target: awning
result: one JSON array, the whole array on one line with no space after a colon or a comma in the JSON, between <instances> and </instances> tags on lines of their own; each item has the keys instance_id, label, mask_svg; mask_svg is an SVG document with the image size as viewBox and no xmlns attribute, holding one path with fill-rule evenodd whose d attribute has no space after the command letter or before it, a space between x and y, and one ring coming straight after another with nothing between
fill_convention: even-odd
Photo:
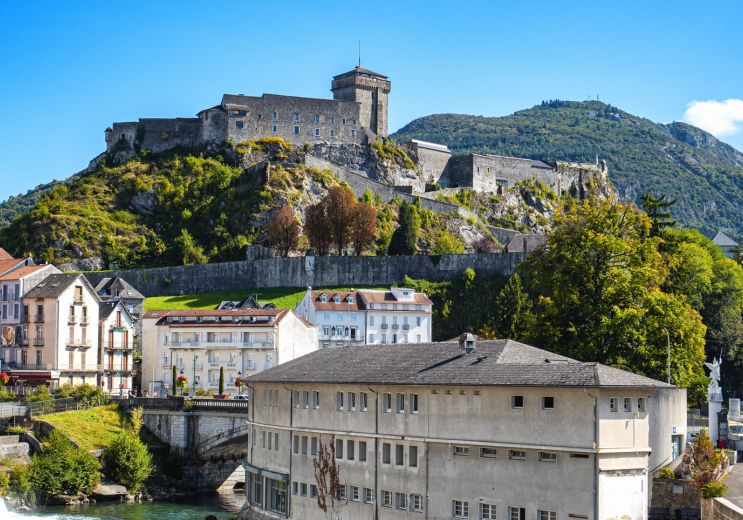
<instances>
[{"instance_id":1,"label":"awning","mask_svg":"<svg viewBox=\"0 0 743 520\"><path fill-rule=\"evenodd\" d=\"M41 370L37 371L27 370L10 370L8 373L10 377L15 379L32 380L55 380L59 379L59 372L57 371Z\"/></svg>"}]
</instances>

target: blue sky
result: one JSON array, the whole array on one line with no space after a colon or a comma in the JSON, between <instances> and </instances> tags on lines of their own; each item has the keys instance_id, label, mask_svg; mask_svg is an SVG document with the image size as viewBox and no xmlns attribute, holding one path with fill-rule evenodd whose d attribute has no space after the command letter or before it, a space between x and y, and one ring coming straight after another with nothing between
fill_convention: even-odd
<instances>
[{"instance_id":1,"label":"blue sky","mask_svg":"<svg viewBox=\"0 0 743 520\"><path fill-rule=\"evenodd\" d=\"M64 178L86 166L88 161L104 149L104 129L114 121L134 120L138 117L187 117L218 103L223 93L259 94L265 92L328 98L330 77L356 65L358 40L362 40L362 65L391 76L390 131L422 115L446 112L501 116L554 98L578 100L596 96L629 112L660 122L687 119L716 133L721 139L743 150L743 45L740 33L743 2L630 2L491 1L305 2L192 1L44 2L5 0L0 5L0 200L55 178Z\"/></svg>"}]
</instances>

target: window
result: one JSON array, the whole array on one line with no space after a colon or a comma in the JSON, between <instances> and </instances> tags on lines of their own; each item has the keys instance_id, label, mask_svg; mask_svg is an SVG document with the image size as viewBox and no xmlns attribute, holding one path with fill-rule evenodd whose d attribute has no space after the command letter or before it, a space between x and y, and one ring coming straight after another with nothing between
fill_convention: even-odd
<instances>
[{"instance_id":1,"label":"window","mask_svg":"<svg viewBox=\"0 0 743 520\"><path fill-rule=\"evenodd\" d=\"M341 124L344 125L345 125L347 120L345 119L347 118L342 118L341 120Z\"/></svg>"},{"instance_id":2,"label":"window","mask_svg":"<svg viewBox=\"0 0 743 520\"><path fill-rule=\"evenodd\" d=\"M313 408L315 409L319 409L320 405L319 398L319 392L317 391L313 391L312 394L312 398Z\"/></svg>"},{"instance_id":3,"label":"window","mask_svg":"<svg viewBox=\"0 0 743 520\"><path fill-rule=\"evenodd\" d=\"M314 484L310 484L309 489L309 497L312 498L316 498L317 496L317 486Z\"/></svg>"},{"instance_id":4,"label":"window","mask_svg":"<svg viewBox=\"0 0 743 520\"><path fill-rule=\"evenodd\" d=\"M525 508L509 506L509 520L525 520Z\"/></svg>"},{"instance_id":5,"label":"window","mask_svg":"<svg viewBox=\"0 0 743 520\"><path fill-rule=\"evenodd\" d=\"M618 412L618 398L614 397L613 397L609 399L610 403L610 412Z\"/></svg>"},{"instance_id":6,"label":"window","mask_svg":"<svg viewBox=\"0 0 743 520\"><path fill-rule=\"evenodd\" d=\"M409 399L409 410L411 414L417 414L418 412L418 394L410 394Z\"/></svg>"},{"instance_id":7,"label":"window","mask_svg":"<svg viewBox=\"0 0 743 520\"><path fill-rule=\"evenodd\" d=\"M297 496L299 487L297 482L293 480L292 485L292 494Z\"/></svg>"},{"instance_id":8,"label":"window","mask_svg":"<svg viewBox=\"0 0 743 520\"><path fill-rule=\"evenodd\" d=\"M343 440L339 439L336 439L336 445L335 449L336 453L336 459L343 459Z\"/></svg>"},{"instance_id":9,"label":"window","mask_svg":"<svg viewBox=\"0 0 743 520\"><path fill-rule=\"evenodd\" d=\"M299 454L300 439L298 435L297 437L296 434L293 438L293 451L295 454Z\"/></svg>"},{"instance_id":10,"label":"window","mask_svg":"<svg viewBox=\"0 0 743 520\"><path fill-rule=\"evenodd\" d=\"M319 128L315 128L314 131L314 136L316 137L320 137L320 130Z\"/></svg>"},{"instance_id":11,"label":"window","mask_svg":"<svg viewBox=\"0 0 743 520\"><path fill-rule=\"evenodd\" d=\"M544 452L540 451L538 454L538 459L540 462L555 463L557 462L557 453L553 452Z\"/></svg>"},{"instance_id":12,"label":"window","mask_svg":"<svg viewBox=\"0 0 743 520\"><path fill-rule=\"evenodd\" d=\"M318 115L316 115L314 119L315 123L320 123L321 121L321 117Z\"/></svg>"},{"instance_id":13,"label":"window","mask_svg":"<svg viewBox=\"0 0 743 520\"><path fill-rule=\"evenodd\" d=\"M382 490L382 506L385 507L392 507L392 494L390 491Z\"/></svg>"},{"instance_id":14,"label":"window","mask_svg":"<svg viewBox=\"0 0 743 520\"><path fill-rule=\"evenodd\" d=\"M277 120L278 118L278 112L274 111L272 114L272 118L273 120Z\"/></svg>"},{"instance_id":15,"label":"window","mask_svg":"<svg viewBox=\"0 0 743 520\"><path fill-rule=\"evenodd\" d=\"M347 486L343 484L339 486L338 491L338 497L336 497L340 500L346 500L347 496Z\"/></svg>"},{"instance_id":16,"label":"window","mask_svg":"<svg viewBox=\"0 0 743 520\"><path fill-rule=\"evenodd\" d=\"M584 453L572 453L571 455L570 453L570 458L583 459L588 459L589 457L589 455Z\"/></svg>"},{"instance_id":17,"label":"window","mask_svg":"<svg viewBox=\"0 0 743 520\"><path fill-rule=\"evenodd\" d=\"M356 123L356 119L352 119L352 125L356 126L354 125L358 124Z\"/></svg>"},{"instance_id":18,"label":"window","mask_svg":"<svg viewBox=\"0 0 743 520\"><path fill-rule=\"evenodd\" d=\"M408 453L408 465L411 467L417 467L418 455L418 450L417 446L409 446Z\"/></svg>"},{"instance_id":19,"label":"window","mask_svg":"<svg viewBox=\"0 0 743 520\"><path fill-rule=\"evenodd\" d=\"M469 518L469 504L467 501L457 500L452 500L452 516L455 518Z\"/></svg>"},{"instance_id":20,"label":"window","mask_svg":"<svg viewBox=\"0 0 743 520\"><path fill-rule=\"evenodd\" d=\"M480 457L485 458L496 458L497 456L497 452L496 448L481 448L480 451Z\"/></svg>"},{"instance_id":21,"label":"window","mask_svg":"<svg viewBox=\"0 0 743 520\"><path fill-rule=\"evenodd\" d=\"M343 397L344 396L343 392L337 392L336 395L336 404L337 410L341 411L344 410Z\"/></svg>"},{"instance_id":22,"label":"window","mask_svg":"<svg viewBox=\"0 0 743 520\"><path fill-rule=\"evenodd\" d=\"M301 452L303 455L307 455L308 451L308 437L306 436L302 436L301 439Z\"/></svg>"},{"instance_id":23,"label":"window","mask_svg":"<svg viewBox=\"0 0 743 520\"><path fill-rule=\"evenodd\" d=\"M310 455L314 456L317 455L318 449L318 441L317 437L312 437L310 440Z\"/></svg>"},{"instance_id":24,"label":"window","mask_svg":"<svg viewBox=\"0 0 743 520\"><path fill-rule=\"evenodd\" d=\"M407 510L408 507L407 502L407 495L404 493L395 493L395 505L397 509L403 510Z\"/></svg>"},{"instance_id":25,"label":"window","mask_svg":"<svg viewBox=\"0 0 743 520\"><path fill-rule=\"evenodd\" d=\"M272 125L271 130L271 132L275 134L276 132L277 134L277 125Z\"/></svg>"},{"instance_id":26,"label":"window","mask_svg":"<svg viewBox=\"0 0 743 520\"><path fill-rule=\"evenodd\" d=\"M373 315L369 317L369 325L372 326L374 325L374 317Z\"/></svg>"},{"instance_id":27,"label":"window","mask_svg":"<svg viewBox=\"0 0 743 520\"><path fill-rule=\"evenodd\" d=\"M456 445L452 447L452 454L456 456L469 456L469 448L464 446L458 446Z\"/></svg>"},{"instance_id":28,"label":"window","mask_svg":"<svg viewBox=\"0 0 743 520\"><path fill-rule=\"evenodd\" d=\"M399 414L403 414L405 411L405 394L399 393L397 393L396 396L396 412Z\"/></svg>"},{"instance_id":29,"label":"window","mask_svg":"<svg viewBox=\"0 0 743 520\"><path fill-rule=\"evenodd\" d=\"M410 510L414 512L423 512L423 500L421 495L417 494L411 494L409 498L410 502Z\"/></svg>"},{"instance_id":30,"label":"window","mask_svg":"<svg viewBox=\"0 0 743 520\"><path fill-rule=\"evenodd\" d=\"M364 502L368 504L373 504L374 502L374 490L369 488L364 488Z\"/></svg>"},{"instance_id":31,"label":"window","mask_svg":"<svg viewBox=\"0 0 743 520\"><path fill-rule=\"evenodd\" d=\"M348 460L354 460L355 455L354 442L353 440L347 440L347 449L346 451Z\"/></svg>"},{"instance_id":32,"label":"window","mask_svg":"<svg viewBox=\"0 0 743 520\"><path fill-rule=\"evenodd\" d=\"M298 113L294 113L293 116L293 121L299 121L300 119L300 117Z\"/></svg>"},{"instance_id":33,"label":"window","mask_svg":"<svg viewBox=\"0 0 743 520\"><path fill-rule=\"evenodd\" d=\"M358 460L361 462L365 462L367 459L367 445L366 441L359 441L358 444Z\"/></svg>"},{"instance_id":34,"label":"window","mask_svg":"<svg viewBox=\"0 0 743 520\"><path fill-rule=\"evenodd\" d=\"M554 402L554 397L550 396L547 396L542 398L542 409L546 410L550 410L554 409L555 401Z\"/></svg>"},{"instance_id":35,"label":"window","mask_svg":"<svg viewBox=\"0 0 743 520\"><path fill-rule=\"evenodd\" d=\"M637 398L637 411L640 412L645 412L645 398L640 397L642 398Z\"/></svg>"},{"instance_id":36,"label":"window","mask_svg":"<svg viewBox=\"0 0 743 520\"><path fill-rule=\"evenodd\" d=\"M382 463L385 464L390 464L390 459L391 445L388 443L383 443L382 448Z\"/></svg>"},{"instance_id":37,"label":"window","mask_svg":"<svg viewBox=\"0 0 743 520\"><path fill-rule=\"evenodd\" d=\"M360 411L365 412L367 411L368 407L368 394L365 392L361 392L359 397L360 403Z\"/></svg>"},{"instance_id":38,"label":"window","mask_svg":"<svg viewBox=\"0 0 743 520\"><path fill-rule=\"evenodd\" d=\"M523 395L516 395L511 397L511 404L512 408L519 409L523 408L524 406L524 399Z\"/></svg>"},{"instance_id":39,"label":"window","mask_svg":"<svg viewBox=\"0 0 743 520\"><path fill-rule=\"evenodd\" d=\"M384 412L387 413L391 413L392 406L392 394L390 393L385 393L384 396Z\"/></svg>"},{"instance_id":40,"label":"window","mask_svg":"<svg viewBox=\"0 0 743 520\"><path fill-rule=\"evenodd\" d=\"M403 466L404 464L404 446L397 443L396 448L396 465L399 466Z\"/></svg>"},{"instance_id":41,"label":"window","mask_svg":"<svg viewBox=\"0 0 743 520\"><path fill-rule=\"evenodd\" d=\"M421 320L422 320L420 316L416 317L416 326L420 326L421 324Z\"/></svg>"},{"instance_id":42,"label":"window","mask_svg":"<svg viewBox=\"0 0 743 520\"><path fill-rule=\"evenodd\" d=\"M300 404L299 393L299 391L293 391L292 394L294 405L295 408L299 408Z\"/></svg>"},{"instance_id":43,"label":"window","mask_svg":"<svg viewBox=\"0 0 743 520\"><path fill-rule=\"evenodd\" d=\"M360 490L358 486L351 486L350 500L356 502L360 501Z\"/></svg>"},{"instance_id":44,"label":"window","mask_svg":"<svg viewBox=\"0 0 743 520\"><path fill-rule=\"evenodd\" d=\"M271 511L279 513L286 513L287 497L286 483L282 481L266 478L268 490L269 488L267 508Z\"/></svg>"},{"instance_id":45,"label":"window","mask_svg":"<svg viewBox=\"0 0 743 520\"><path fill-rule=\"evenodd\" d=\"M278 451L279 447L279 433L274 433L274 449Z\"/></svg>"},{"instance_id":46,"label":"window","mask_svg":"<svg viewBox=\"0 0 743 520\"><path fill-rule=\"evenodd\" d=\"M356 136L356 132L353 128L350 133L351 134L351 138L355 138Z\"/></svg>"},{"instance_id":47,"label":"window","mask_svg":"<svg viewBox=\"0 0 743 520\"><path fill-rule=\"evenodd\" d=\"M552 511L550 511L538 510L537 519L538 520L556 520L557 518L556 512Z\"/></svg>"},{"instance_id":48,"label":"window","mask_svg":"<svg viewBox=\"0 0 743 520\"><path fill-rule=\"evenodd\" d=\"M349 411L355 411L356 409L356 397L355 393L349 391L348 396L348 403Z\"/></svg>"},{"instance_id":49,"label":"window","mask_svg":"<svg viewBox=\"0 0 743 520\"><path fill-rule=\"evenodd\" d=\"M255 504L261 505L263 496L262 477L251 474L249 474L249 478L251 485L249 485L250 494L251 502Z\"/></svg>"},{"instance_id":50,"label":"window","mask_svg":"<svg viewBox=\"0 0 743 520\"><path fill-rule=\"evenodd\" d=\"M480 503L480 520L496 520L496 505L488 503Z\"/></svg>"},{"instance_id":51,"label":"window","mask_svg":"<svg viewBox=\"0 0 743 520\"><path fill-rule=\"evenodd\" d=\"M302 405L304 409L308 409L309 407L309 391L303 391L302 400Z\"/></svg>"},{"instance_id":52,"label":"window","mask_svg":"<svg viewBox=\"0 0 743 520\"><path fill-rule=\"evenodd\" d=\"M294 134L297 135L300 133L300 126L296 125L294 127Z\"/></svg>"},{"instance_id":53,"label":"window","mask_svg":"<svg viewBox=\"0 0 743 520\"><path fill-rule=\"evenodd\" d=\"M305 483L301 483L300 486L300 495L303 496L307 496L307 484Z\"/></svg>"},{"instance_id":54,"label":"window","mask_svg":"<svg viewBox=\"0 0 743 520\"><path fill-rule=\"evenodd\" d=\"M526 451L520 450L509 450L508 455L509 460L516 460L523 461L527 459L527 456Z\"/></svg>"},{"instance_id":55,"label":"window","mask_svg":"<svg viewBox=\"0 0 743 520\"><path fill-rule=\"evenodd\" d=\"M336 133L334 129L330 129L329 134L329 135L331 138L336 136Z\"/></svg>"},{"instance_id":56,"label":"window","mask_svg":"<svg viewBox=\"0 0 743 520\"><path fill-rule=\"evenodd\" d=\"M236 129L243 129L244 125L244 122L242 121L236 121L235 124Z\"/></svg>"},{"instance_id":57,"label":"window","mask_svg":"<svg viewBox=\"0 0 743 520\"><path fill-rule=\"evenodd\" d=\"M632 399L630 398L624 398L623 401L623 406L624 412L631 412L632 410Z\"/></svg>"}]
</instances>

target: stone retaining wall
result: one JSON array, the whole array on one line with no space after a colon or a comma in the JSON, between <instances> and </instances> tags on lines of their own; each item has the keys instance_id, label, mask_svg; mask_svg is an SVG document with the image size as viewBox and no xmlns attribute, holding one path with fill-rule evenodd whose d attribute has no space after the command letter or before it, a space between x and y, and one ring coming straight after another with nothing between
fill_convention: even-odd
<instances>
[{"instance_id":1,"label":"stone retaining wall","mask_svg":"<svg viewBox=\"0 0 743 520\"><path fill-rule=\"evenodd\" d=\"M743 520L743 510L725 498L715 498L702 500L701 515L701 520Z\"/></svg>"}]
</instances>

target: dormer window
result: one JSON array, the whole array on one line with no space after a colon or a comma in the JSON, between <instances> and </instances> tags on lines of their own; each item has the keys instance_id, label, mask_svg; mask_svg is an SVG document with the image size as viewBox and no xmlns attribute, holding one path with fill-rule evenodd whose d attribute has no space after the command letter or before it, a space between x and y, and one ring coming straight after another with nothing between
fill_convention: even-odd
<instances>
[{"instance_id":1,"label":"dormer window","mask_svg":"<svg viewBox=\"0 0 743 520\"><path fill-rule=\"evenodd\" d=\"M333 297L335 303L340 303L340 296L338 295L334 295L334 299Z\"/></svg>"},{"instance_id":2,"label":"dormer window","mask_svg":"<svg viewBox=\"0 0 743 520\"><path fill-rule=\"evenodd\" d=\"M354 296L352 295L348 295L347 299L348 303L354 303Z\"/></svg>"},{"instance_id":3,"label":"dormer window","mask_svg":"<svg viewBox=\"0 0 743 520\"><path fill-rule=\"evenodd\" d=\"M320 301L323 303L327 303L327 295L323 294L320 297Z\"/></svg>"}]
</instances>

